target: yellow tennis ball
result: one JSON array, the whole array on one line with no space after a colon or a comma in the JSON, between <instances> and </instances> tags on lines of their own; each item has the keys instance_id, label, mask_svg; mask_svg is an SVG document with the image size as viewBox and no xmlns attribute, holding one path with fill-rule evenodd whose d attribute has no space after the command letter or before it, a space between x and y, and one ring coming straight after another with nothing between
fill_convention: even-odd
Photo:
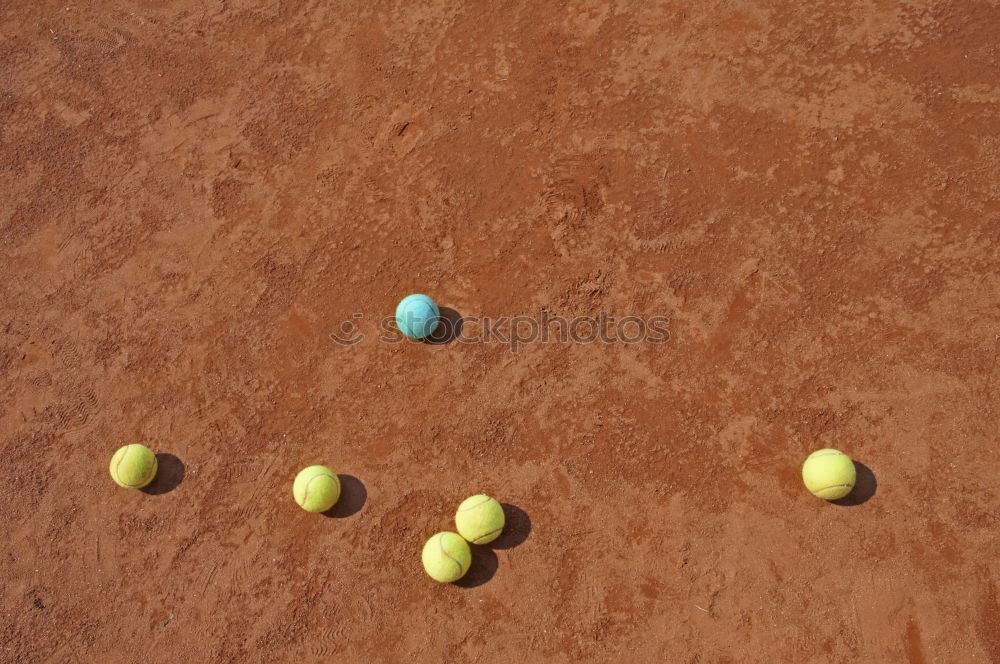
<instances>
[{"instance_id":1,"label":"yellow tennis ball","mask_svg":"<svg viewBox=\"0 0 1000 664\"><path fill-rule=\"evenodd\" d=\"M851 459L845 454L837 450L826 448L812 453L805 461L802 468L802 475L805 486L816 496L828 500L835 500L845 497L853 488L856 481L856 469Z\"/></svg>"},{"instance_id":2,"label":"yellow tennis ball","mask_svg":"<svg viewBox=\"0 0 1000 664\"><path fill-rule=\"evenodd\" d=\"M471 562L471 551L467 542L457 534L452 532L439 532L426 541L422 553L422 563L427 574L436 581L447 583L459 580L469 569Z\"/></svg>"},{"instance_id":3,"label":"yellow tennis ball","mask_svg":"<svg viewBox=\"0 0 1000 664\"><path fill-rule=\"evenodd\" d=\"M156 456L150 449L140 444L130 444L122 447L113 455L109 468L110 473L114 481L120 486L126 488L141 488L147 486L155 477L158 467Z\"/></svg>"},{"instance_id":4,"label":"yellow tennis ball","mask_svg":"<svg viewBox=\"0 0 1000 664\"><path fill-rule=\"evenodd\" d=\"M293 484L293 496L296 502L305 510L313 513L326 511L335 505L340 496L341 487L339 477L328 468L321 465L314 465L301 470L297 475Z\"/></svg>"},{"instance_id":5,"label":"yellow tennis ball","mask_svg":"<svg viewBox=\"0 0 1000 664\"><path fill-rule=\"evenodd\" d=\"M505 524L505 518L502 506L494 499L482 493L468 498L461 503L455 515L455 520L458 533L465 539L474 544L485 544L493 541L500 535Z\"/></svg>"}]
</instances>

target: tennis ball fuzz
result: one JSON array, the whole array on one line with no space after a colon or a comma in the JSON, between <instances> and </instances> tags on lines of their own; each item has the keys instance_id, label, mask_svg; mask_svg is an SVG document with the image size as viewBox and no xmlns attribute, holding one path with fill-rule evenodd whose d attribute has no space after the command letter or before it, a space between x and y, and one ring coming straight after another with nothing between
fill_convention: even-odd
<instances>
[{"instance_id":1,"label":"tennis ball fuzz","mask_svg":"<svg viewBox=\"0 0 1000 664\"><path fill-rule=\"evenodd\" d=\"M439 532L428 539L423 548L422 555L422 562L425 570L430 577L439 582L448 583L459 580L469 569L471 562L471 551L467 542L457 534L452 532Z\"/></svg>"},{"instance_id":2,"label":"tennis ball fuzz","mask_svg":"<svg viewBox=\"0 0 1000 664\"><path fill-rule=\"evenodd\" d=\"M826 448L813 452L805 461L802 468L802 476L805 485L813 495L828 500L835 500L845 497L853 488L856 481L856 469L852 460L845 454L837 450Z\"/></svg>"},{"instance_id":3,"label":"tennis ball fuzz","mask_svg":"<svg viewBox=\"0 0 1000 664\"><path fill-rule=\"evenodd\" d=\"M426 295L420 294L412 294L402 299L397 306L395 313L396 323L402 333L412 339L423 339L431 336L439 324L440 318L440 310L434 301Z\"/></svg>"},{"instance_id":4,"label":"tennis ball fuzz","mask_svg":"<svg viewBox=\"0 0 1000 664\"><path fill-rule=\"evenodd\" d=\"M147 486L155 477L158 467L158 463L155 455L150 449L140 444L130 444L122 447L113 455L109 468L110 473L114 481L120 486L126 488L141 488Z\"/></svg>"},{"instance_id":5,"label":"tennis ball fuzz","mask_svg":"<svg viewBox=\"0 0 1000 664\"><path fill-rule=\"evenodd\" d=\"M488 543L493 541L500 535L505 524L505 516L501 505L494 499L482 493L468 498L461 503L455 515L456 528L459 534L471 543L479 545Z\"/></svg>"},{"instance_id":6,"label":"tennis ball fuzz","mask_svg":"<svg viewBox=\"0 0 1000 664\"><path fill-rule=\"evenodd\" d=\"M339 477L328 468L321 465L314 465L301 470L296 477L293 484L293 496L295 500L305 511L316 513L325 511L334 506L340 497L341 487Z\"/></svg>"}]
</instances>

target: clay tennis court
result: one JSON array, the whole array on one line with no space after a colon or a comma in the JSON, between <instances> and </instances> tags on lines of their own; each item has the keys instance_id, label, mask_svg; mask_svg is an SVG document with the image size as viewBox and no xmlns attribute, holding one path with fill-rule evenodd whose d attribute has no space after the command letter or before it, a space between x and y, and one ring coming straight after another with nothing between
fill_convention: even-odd
<instances>
[{"instance_id":1,"label":"clay tennis court","mask_svg":"<svg viewBox=\"0 0 1000 664\"><path fill-rule=\"evenodd\" d=\"M20 663L299 662L863 662L1000 663L1000 474L996 473L1000 364L1000 8L996 1L656 2L39 1L0 4L0 661ZM525 343L516 353L503 342L383 343L379 323L409 293L425 293L460 316L669 317L667 343ZM421 569L420 547L435 532L449 529L459 501L484 492L506 504L508 523L500 541L474 551L473 568L459 584L436 584ZM860 465L856 492L834 505L808 494L799 475L804 457L823 446L844 450ZM343 497L331 513L309 515L291 500L292 478L309 464L326 464L342 476ZM160 473L147 490L122 490L108 476L109 458L125 443L145 443L159 455ZM353 346L333 342L346 324L365 337Z\"/></svg>"}]
</instances>

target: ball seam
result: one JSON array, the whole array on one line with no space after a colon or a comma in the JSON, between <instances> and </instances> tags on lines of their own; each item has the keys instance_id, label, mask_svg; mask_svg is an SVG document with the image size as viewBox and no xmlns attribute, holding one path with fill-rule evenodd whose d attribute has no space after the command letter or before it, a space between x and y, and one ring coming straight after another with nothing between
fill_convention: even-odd
<instances>
[{"instance_id":1,"label":"ball seam","mask_svg":"<svg viewBox=\"0 0 1000 664\"><path fill-rule=\"evenodd\" d=\"M327 477L334 480L333 476L325 473L314 476L308 480L305 487L303 491L302 506L304 507L307 502L309 487L313 481L322 477Z\"/></svg>"},{"instance_id":2,"label":"ball seam","mask_svg":"<svg viewBox=\"0 0 1000 664\"><path fill-rule=\"evenodd\" d=\"M115 478L126 488L141 488L145 484L133 484L124 482L120 474L120 467L129 453L134 444L125 445L125 450L115 467Z\"/></svg>"},{"instance_id":3,"label":"ball seam","mask_svg":"<svg viewBox=\"0 0 1000 664\"><path fill-rule=\"evenodd\" d=\"M821 492L825 491L829 489L838 488L848 487L849 488L853 488L853 485L845 483L843 484L838 484L826 486L818 489L812 490L813 495L817 495Z\"/></svg>"},{"instance_id":4,"label":"ball seam","mask_svg":"<svg viewBox=\"0 0 1000 664\"><path fill-rule=\"evenodd\" d=\"M477 508L482 506L492 501L496 501L491 497L487 496L485 500L470 506L462 507L458 508L458 512L462 512Z\"/></svg>"},{"instance_id":5,"label":"ball seam","mask_svg":"<svg viewBox=\"0 0 1000 664\"><path fill-rule=\"evenodd\" d=\"M478 544L483 540L489 537L502 531L503 527L501 527L477 537L473 541L473 543Z\"/></svg>"},{"instance_id":6,"label":"ball seam","mask_svg":"<svg viewBox=\"0 0 1000 664\"><path fill-rule=\"evenodd\" d=\"M439 534L438 539L439 548L442 554L455 563L458 568L459 574L464 574L464 569L461 563L447 551L445 549L443 545L443 536Z\"/></svg>"}]
</instances>

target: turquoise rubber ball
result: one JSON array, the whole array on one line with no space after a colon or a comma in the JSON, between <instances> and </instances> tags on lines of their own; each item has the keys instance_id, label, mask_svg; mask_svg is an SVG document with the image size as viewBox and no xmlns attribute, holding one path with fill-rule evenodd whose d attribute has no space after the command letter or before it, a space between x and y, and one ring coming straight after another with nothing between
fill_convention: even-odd
<instances>
[{"instance_id":1,"label":"turquoise rubber ball","mask_svg":"<svg viewBox=\"0 0 1000 664\"><path fill-rule=\"evenodd\" d=\"M398 305L395 314L397 326L403 334L412 339L424 339L432 335L438 326L440 318L440 310L434 301L426 295L420 294L412 294L402 299Z\"/></svg>"}]
</instances>

